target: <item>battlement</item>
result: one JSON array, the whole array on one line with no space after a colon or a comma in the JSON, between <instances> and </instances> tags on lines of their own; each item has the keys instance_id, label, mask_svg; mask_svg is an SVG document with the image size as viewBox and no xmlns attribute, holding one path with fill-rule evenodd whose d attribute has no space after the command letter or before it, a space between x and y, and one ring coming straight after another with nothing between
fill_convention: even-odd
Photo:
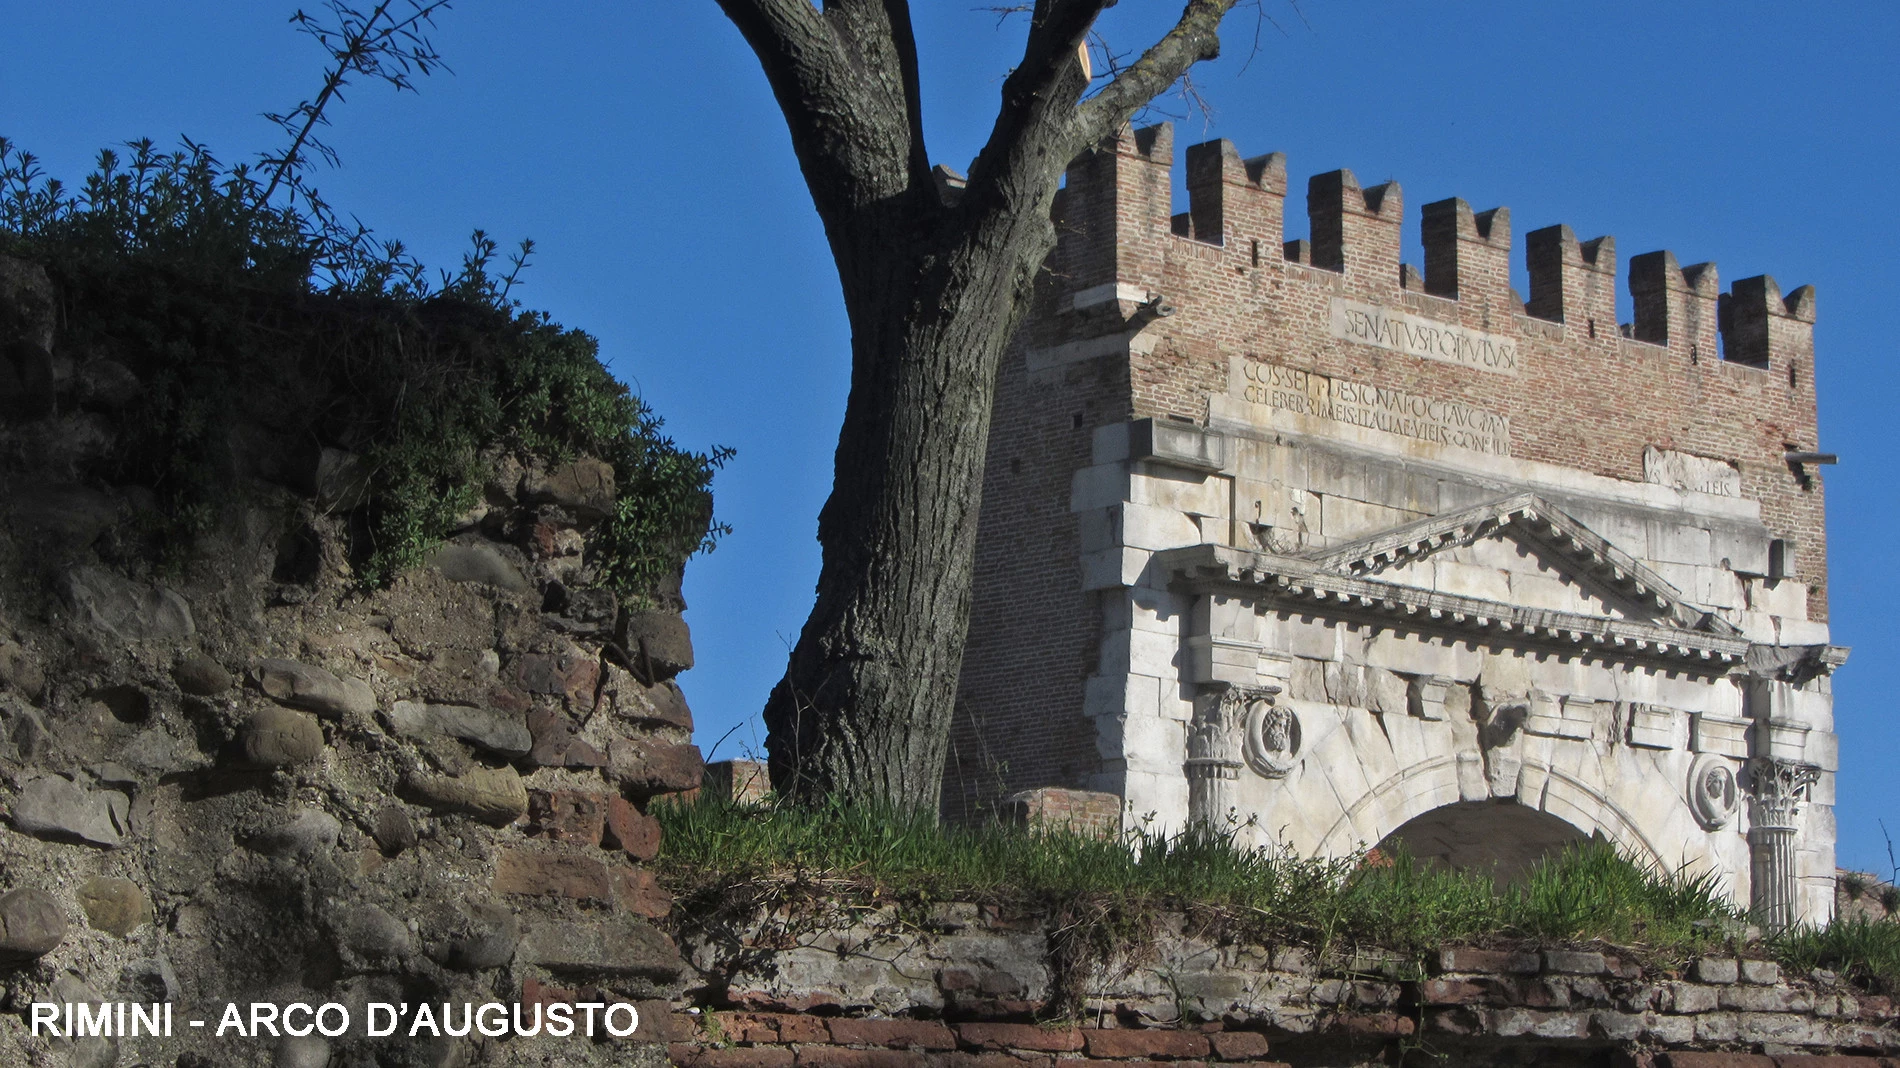
<instances>
[{"instance_id":1,"label":"battlement","mask_svg":"<svg viewBox=\"0 0 1900 1068\"><path fill-rule=\"evenodd\" d=\"M1524 237L1530 296L1525 300L1511 287L1512 224L1508 206L1479 211L1458 197L1423 205L1419 215L1424 272L1401 262L1402 189L1395 180L1364 188L1347 168L1312 175L1307 188L1308 239L1286 239L1287 159L1281 152L1246 158L1224 138L1186 148L1187 211L1176 212L1172 203L1173 131L1168 123L1129 129L1073 162L1057 211L1064 224L1064 271L1076 291L1111 284L1160 292L1171 240L1217 249L1220 264L1244 270L1282 269L1289 263L1335 274L1374 297L1394 301L1412 293L1446 299L1492 323L1496 317L1520 315L1565 327L1565 342L1615 351L1628 341L1650 344L1692 364L1717 360L1765 370L1812 359L1813 289L1804 285L1785 299L1767 276L1744 280L1724 294L1713 262L1682 266L1669 250L1633 255L1627 265L1634 321L1618 328L1616 308L1617 243L1608 235L1581 242L1570 227L1561 224L1532 231Z\"/></svg>"}]
</instances>

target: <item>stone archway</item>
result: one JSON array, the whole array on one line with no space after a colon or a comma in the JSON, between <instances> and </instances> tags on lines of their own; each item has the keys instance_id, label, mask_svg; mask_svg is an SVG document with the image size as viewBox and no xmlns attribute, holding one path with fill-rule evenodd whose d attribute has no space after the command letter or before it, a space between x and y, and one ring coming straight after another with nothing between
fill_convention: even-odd
<instances>
[{"instance_id":1,"label":"stone archway","mask_svg":"<svg viewBox=\"0 0 1900 1068\"><path fill-rule=\"evenodd\" d=\"M1412 857L1458 869L1493 873L1500 884L1523 876L1537 861L1571 844L1587 841L1591 836L1559 817L1507 800L1460 801L1428 810L1404 823L1381 840L1378 848L1389 853L1401 845Z\"/></svg>"}]
</instances>

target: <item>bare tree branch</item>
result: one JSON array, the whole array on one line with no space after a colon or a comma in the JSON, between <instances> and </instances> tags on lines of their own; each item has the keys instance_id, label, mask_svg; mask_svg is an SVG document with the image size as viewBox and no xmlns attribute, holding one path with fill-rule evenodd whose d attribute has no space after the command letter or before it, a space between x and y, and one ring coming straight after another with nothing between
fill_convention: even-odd
<instances>
[{"instance_id":1,"label":"bare tree branch","mask_svg":"<svg viewBox=\"0 0 1900 1068\"><path fill-rule=\"evenodd\" d=\"M1145 104L1170 87L1195 63L1219 56L1218 25L1237 0L1190 0L1175 27L1109 84L1077 109L1073 126L1074 148L1078 152L1114 132Z\"/></svg>"},{"instance_id":2,"label":"bare tree branch","mask_svg":"<svg viewBox=\"0 0 1900 1068\"><path fill-rule=\"evenodd\" d=\"M913 177L914 131L922 129L906 94L906 81L915 81L914 48L907 62L889 55L894 30L882 3L869 0L834 1L823 14L808 0L716 0L753 48L783 112L816 206L828 224L839 224L860 206L887 198L908 187ZM910 20L902 2L894 2L907 35ZM875 44L881 32L885 47Z\"/></svg>"},{"instance_id":3,"label":"bare tree branch","mask_svg":"<svg viewBox=\"0 0 1900 1068\"><path fill-rule=\"evenodd\" d=\"M981 200L980 191L997 190L1024 177L1022 164L1049 151L1051 136L1061 139L1074 107L1089 83L1078 55L1098 15L1112 0L1037 0L1022 61L1004 82L1002 104L990 136L973 165L970 180L972 205ZM1058 173L1075 153L1069 152L1053 164Z\"/></svg>"}]
</instances>

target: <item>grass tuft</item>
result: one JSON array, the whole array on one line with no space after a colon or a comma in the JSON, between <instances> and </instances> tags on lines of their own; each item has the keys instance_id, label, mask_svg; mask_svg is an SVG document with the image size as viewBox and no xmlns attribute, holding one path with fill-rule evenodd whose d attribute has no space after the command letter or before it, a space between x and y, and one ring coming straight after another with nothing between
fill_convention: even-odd
<instances>
[{"instance_id":1,"label":"grass tuft","mask_svg":"<svg viewBox=\"0 0 1900 1068\"><path fill-rule=\"evenodd\" d=\"M1236 832L1199 829L1172 836L1140 832L1123 841L1005 826L945 827L925 816L838 805L819 810L738 805L706 797L692 804L655 806L665 831L661 872L696 914L747 907L813 890L841 895L1012 903L1028 908L1101 913L1128 922L1182 909L1248 938L1334 949L1368 946L1415 956L1449 943L1515 939L1567 944L1609 941L1684 960L1719 941L1741 916L1719 896L1710 878L1649 869L1620 856L1605 842L1584 843L1540 863L1525 881L1500 887L1486 874L1454 871L1403 854L1318 859L1239 844Z\"/></svg>"}]
</instances>

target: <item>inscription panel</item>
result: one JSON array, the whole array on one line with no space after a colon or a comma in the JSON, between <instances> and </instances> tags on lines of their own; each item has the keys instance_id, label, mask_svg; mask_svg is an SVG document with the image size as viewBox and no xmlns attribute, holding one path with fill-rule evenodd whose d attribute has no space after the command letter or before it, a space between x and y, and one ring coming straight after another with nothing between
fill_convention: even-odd
<instances>
[{"instance_id":1,"label":"inscription panel","mask_svg":"<svg viewBox=\"0 0 1900 1068\"><path fill-rule=\"evenodd\" d=\"M1509 419L1499 414L1458 402L1238 357L1234 362L1232 392L1252 405L1375 430L1407 438L1502 456L1510 455Z\"/></svg>"},{"instance_id":2,"label":"inscription panel","mask_svg":"<svg viewBox=\"0 0 1900 1068\"><path fill-rule=\"evenodd\" d=\"M1423 358L1452 363L1492 373L1516 375L1518 368L1518 343L1513 339L1449 324L1374 305L1334 297L1330 307L1330 329L1334 337Z\"/></svg>"}]
</instances>

